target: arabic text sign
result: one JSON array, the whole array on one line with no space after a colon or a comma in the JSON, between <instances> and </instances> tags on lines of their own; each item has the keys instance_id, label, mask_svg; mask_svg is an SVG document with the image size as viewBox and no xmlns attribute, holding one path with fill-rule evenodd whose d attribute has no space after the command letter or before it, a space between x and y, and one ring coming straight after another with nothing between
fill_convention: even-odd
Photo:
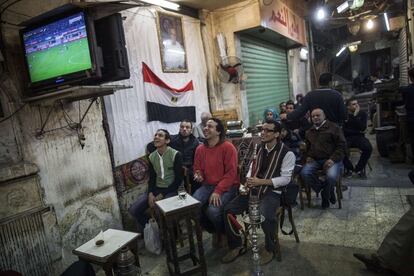
<instances>
[{"instance_id":1,"label":"arabic text sign","mask_svg":"<svg viewBox=\"0 0 414 276\"><path fill-rule=\"evenodd\" d=\"M265 5L261 1L261 25L277 32L303 45L306 45L305 23L303 19L297 15L283 3L277 0L276 0L270 5Z\"/></svg>"}]
</instances>

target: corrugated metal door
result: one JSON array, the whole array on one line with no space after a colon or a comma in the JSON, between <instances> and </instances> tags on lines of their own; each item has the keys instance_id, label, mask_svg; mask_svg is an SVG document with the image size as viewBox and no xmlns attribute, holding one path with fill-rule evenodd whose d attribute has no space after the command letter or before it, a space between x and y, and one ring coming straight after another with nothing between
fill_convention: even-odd
<instances>
[{"instance_id":1,"label":"corrugated metal door","mask_svg":"<svg viewBox=\"0 0 414 276\"><path fill-rule=\"evenodd\" d=\"M240 36L242 56L244 69L247 76L246 86L247 96L247 100L249 115L249 125L255 125L258 120L262 120L264 109L270 107L274 108L278 106L280 102L289 100L289 83L287 57L286 50L277 46L271 44L248 36Z\"/></svg>"},{"instance_id":2,"label":"corrugated metal door","mask_svg":"<svg viewBox=\"0 0 414 276\"><path fill-rule=\"evenodd\" d=\"M408 85L408 69L407 48L407 36L406 27L405 27L401 29L399 36L399 56L400 66L399 64L400 72L400 85L403 86Z\"/></svg>"}]
</instances>

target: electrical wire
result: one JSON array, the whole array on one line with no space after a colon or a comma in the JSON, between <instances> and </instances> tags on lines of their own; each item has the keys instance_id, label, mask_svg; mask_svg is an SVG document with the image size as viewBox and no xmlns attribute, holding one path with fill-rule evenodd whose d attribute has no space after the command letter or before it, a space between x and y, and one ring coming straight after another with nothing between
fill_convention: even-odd
<instances>
[{"instance_id":1,"label":"electrical wire","mask_svg":"<svg viewBox=\"0 0 414 276\"><path fill-rule=\"evenodd\" d=\"M24 104L18 108L18 109L8 116L1 120L0 119L0 123L1 123L11 118L16 114L24 107L28 104L26 103Z\"/></svg>"}]
</instances>

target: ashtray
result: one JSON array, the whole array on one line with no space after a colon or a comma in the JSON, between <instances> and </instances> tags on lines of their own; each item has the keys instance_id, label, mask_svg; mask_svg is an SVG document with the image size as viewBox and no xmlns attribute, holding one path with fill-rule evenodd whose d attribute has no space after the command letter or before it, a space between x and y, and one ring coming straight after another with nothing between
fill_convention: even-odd
<instances>
[{"instance_id":1,"label":"ashtray","mask_svg":"<svg viewBox=\"0 0 414 276\"><path fill-rule=\"evenodd\" d=\"M102 246L104 244L104 240L100 240L102 239L98 240L95 242L96 246Z\"/></svg>"}]
</instances>

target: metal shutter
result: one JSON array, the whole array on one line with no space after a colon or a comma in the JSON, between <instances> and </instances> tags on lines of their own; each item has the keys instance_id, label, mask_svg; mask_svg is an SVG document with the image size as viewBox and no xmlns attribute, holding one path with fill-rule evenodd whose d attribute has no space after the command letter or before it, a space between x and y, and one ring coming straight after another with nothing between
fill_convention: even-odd
<instances>
[{"instance_id":1,"label":"metal shutter","mask_svg":"<svg viewBox=\"0 0 414 276\"><path fill-rule=\"evenodd\" d=\"M408 85L408 69L407 48L407 36L406 29L405 27L401 29L399 36L399 58L400 66L399 64L400 70L400 86L403 86Z\"/></svg>"},{"instance_id":2,"label":"metal shutter","mask_svg":"<svg viewBox=\"0 0 414 276\"><path fill-rule=\"evenodd\" d=\"M280 102L289 100L289 82L287 58L286 50L266 42L247 36L241 36L240 38L244 70L247 75L246 85L248 110L249 114L249 123L251 126L256 124L258 120L262 120L264 109L270 107L274 108L278 106Z\"/></svg>"}]
</instances>

